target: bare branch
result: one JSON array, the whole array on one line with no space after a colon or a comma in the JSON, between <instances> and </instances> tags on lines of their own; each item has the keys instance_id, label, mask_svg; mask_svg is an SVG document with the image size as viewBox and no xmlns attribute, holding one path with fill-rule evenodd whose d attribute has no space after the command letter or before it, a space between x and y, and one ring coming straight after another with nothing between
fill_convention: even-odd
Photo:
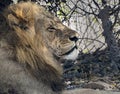
<instances>
[{"instance_id":1,"label":"bare branch","mask_svg":"<svg viewBox=\"0 0 120 94\"><path fill-rule=\"evenodd\" d=\"M98 8L100 10L99 4L94 0L93 1L94 3Z\"/></svg>"}]
</instances>

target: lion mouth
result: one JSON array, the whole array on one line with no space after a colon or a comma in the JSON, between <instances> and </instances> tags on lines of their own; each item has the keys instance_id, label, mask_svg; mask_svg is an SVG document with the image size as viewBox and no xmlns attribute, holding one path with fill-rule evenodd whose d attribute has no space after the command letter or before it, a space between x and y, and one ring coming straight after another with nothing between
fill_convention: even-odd
<instances>
[{"instance_id":1,"label":"lion mouth","mask_svg":"<svg viewBox=\"0 0 120 94\"><path fill-rule=\"evenodd\" d=\"M74 51L76 48L77 50L77 46L74 46L72 49L67 52L61 55L68 55Z\"/></svg>"}]
</instances>

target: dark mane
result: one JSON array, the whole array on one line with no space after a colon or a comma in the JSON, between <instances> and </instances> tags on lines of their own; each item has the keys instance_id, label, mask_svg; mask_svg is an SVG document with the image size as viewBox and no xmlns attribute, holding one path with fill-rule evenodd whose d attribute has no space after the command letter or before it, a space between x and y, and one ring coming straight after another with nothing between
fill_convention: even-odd
<instances>
[{"instance_id":1,"label":"dark mane","mask_svg":"<svg viewBox=\"0 0 120 94\"><path fill-rule=\"evenodd\" d=\"M6 20L6 22L2 22L3 26L0 27L0 52L1 50L0 54L2 51L8 54L3 55L3 57L6 55L5 59L14 63L11 64L17 64L21 66L24 66L23 69L30 73L33 78L37 79L39 83L43 83L44 84L55 92L61 92L63 88L62 79L61 74L62 76L62 72L61 69L54 58L51 53L46 46L42 38L41 32L37 32L37 27L34 25L38 23L35 21L35 17L39 15L39 11L43 11L38 5L28 2L26 3L21 3L14 5L10 6L7 10L5 10L4 16ZM30 29L33 28L35 28L35 32ZM18 28L18 24L16 23L19 23L20 28ZM25 31L25 29L27 29L30 28L28 31ZM0 63L2 62L0 57ZM5 27L4 25L5 23ZM52 94L51 92L50 94Z\"/></svg>"}]
</instances>

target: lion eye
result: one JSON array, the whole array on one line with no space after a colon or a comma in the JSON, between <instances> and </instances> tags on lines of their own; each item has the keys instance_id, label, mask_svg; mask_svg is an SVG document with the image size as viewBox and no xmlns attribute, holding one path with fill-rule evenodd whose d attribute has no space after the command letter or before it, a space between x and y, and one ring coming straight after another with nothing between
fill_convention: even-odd
<instances>
[{"instance_id":1,"label":"lion eye","mask_svg":"<svg viewBox=\"0 0 120 94\"><path fill-rule=\"evenodd\" d=\"M24 30L27 30L29 28L27 26L23 25L20 24L19 27Z\"/></svg>"},{"instance_id":2,"label":"lion eye","mask_svg":"<svg viewBox=\"0 0 120 94\"><path fill-rule=\"evenodd\" d=\"M53 32L57 30L55 28L50 26L51 27L49 27L46 29L50 32Z\"/></svg>"}]
</instances>

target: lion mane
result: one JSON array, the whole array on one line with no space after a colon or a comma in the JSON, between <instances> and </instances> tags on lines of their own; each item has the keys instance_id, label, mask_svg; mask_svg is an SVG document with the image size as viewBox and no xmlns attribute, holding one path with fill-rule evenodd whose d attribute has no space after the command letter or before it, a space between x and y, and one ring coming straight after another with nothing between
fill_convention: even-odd
<instances>
[{"instance_id":1,"label":"lion mane","mask_svg":"<svg viewBox=\"0 0 120 94\"><path fill-rule=\"evenodd\" d=\"M6 10L5 8L4 13L0 14L0 20L1 24L0 29L0 94L4 94L2 93L9 94L60 94L64 86L63 84L62 73L62 68L61 68L59 63L56 63L56 60L48 49L48 48L45 43L44 40L43 36L44 32L38 32L38 23L36 19L38 16L38 19L40 15L39 13L46 10L40 6L36 4L30 2L22 3L24 2L16 4L10 5Z\"/></svg>"}]
</instances>

